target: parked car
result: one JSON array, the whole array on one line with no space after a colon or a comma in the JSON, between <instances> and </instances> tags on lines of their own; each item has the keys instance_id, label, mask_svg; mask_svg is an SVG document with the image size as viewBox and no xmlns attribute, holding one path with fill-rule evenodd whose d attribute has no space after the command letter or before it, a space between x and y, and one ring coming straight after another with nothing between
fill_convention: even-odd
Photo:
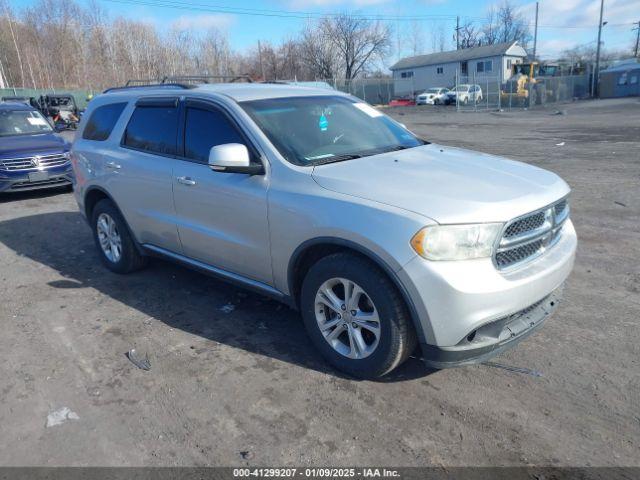
<instances>
[{"instance_id":1,"label":"parked car","mask_svg":"<svg viewBox=\"0 0 640 480\"><path fill-rule=\"evenodd\" d=\"M416 104L416 103L413 99L409 98L394 98L396 99L392 99L389 103L389 106L412 106Z\"/></svg>"},{"instance_id":2,"label":"parked car","mask_svg":"<svg viewBox=\"0 0 640 480\"><path fill-rule=\"evenodd\" d=\"M0 192L12 192L55 187L71 187L73 176L69 154L70 144L54 132L51 126L39 111L27 105L16 103L0 103Z\"/></svg>"},{"instance_id":3,"label":"parked car","mask_svg":"<svg viewBox=\"0 0 640 480\"><path fill-rule=\"evenodd\" d=\"M569 215L569 186L555 174L530 165L467 150L434 144L419 138L391 118L358 99L343 93L285 85L215 84L194 86L116 88L91 101L71 151L76 180L75 193L79 208L90 224L101 260L112 272L127 273L143 267L147 256L157 255L270 295L300 310L311 340L326 359L337 368L357 377L379 377L399 366L419 345L426 364L441 368L483 361L511 347L537 329L558 305L562 285L572 269L577 241Z\"/></svg>"},{"instance_id":4,"label":"parked car","mask_svg":"<svg viewBox=\"0 0 640 480\"><path fill-rule=\"evenodd\" d=\"M434 105L443 104L449 104L450 102L448 94L449 89L441 87L431 88L422 93L416 97L416 104L421 105L436 104Z\"/></svg>"},{"instance_id":5,"label":"parked car","mask_svg":"<svg viewBox=\"0 0 640 480\"><path fill-rule=\"evenodd\" d=\"M73 96L69 94L49 94L38 97L38 109L59 129L69 129L76 130L81 115Z\"/></svg>"},{"instance_id":6,"label":"parked car","mask_svg":"<svg viewBox=\"0 0 640 480\"><path fill-rule=\"evenodd\" d=\"M465 84L461 84L456 87L447 94L451 103L457 103L461 104L466 105L470 103L479 103L483 98L482 88L478 85Z\"/></svg>"}]
</instances>

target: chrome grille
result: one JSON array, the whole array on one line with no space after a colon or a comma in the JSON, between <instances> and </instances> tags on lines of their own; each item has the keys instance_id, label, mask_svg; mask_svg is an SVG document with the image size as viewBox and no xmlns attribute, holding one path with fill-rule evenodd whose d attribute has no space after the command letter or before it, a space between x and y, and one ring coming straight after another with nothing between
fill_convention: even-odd
<instances>
[{"instance_id":1,"label":"chrome grille","mask_svg":"<svg viewBox=\"0 0 640 480\"><path fill-rule=\"evenodd\" d=\"M498 269L505 269L534 258L543 253L557 241L564 222L569 217L569 205L567 199L563 199L545 208L513 220L506 225L494 256L494 263Z\"/></svg>"},{"instance_id":2,"label":"chrome grille","mask_svg":"<svg viewBox=\"0 0 640 480\"><path fill-rule=\"evenodd\" d=\"M0 168L9 171L34 170L44 169L47 168L61 166L69 162L68 157L64 154L52 154L46 155L7 159L0 159Z\"/></svg>"},{"instance_id":3,"label":"chrome grille","mask_svg":"<svg viewBox=\"0 0 640 480\"><path fill-rule=\"evenodd\" d=\"M545 213L542 211L519 220L517 220L509 225L505 231L504 236L508 238L514 237L528 231L530 231L540 227L544 224L545 218Z\"/></svg>"}]
</instances>

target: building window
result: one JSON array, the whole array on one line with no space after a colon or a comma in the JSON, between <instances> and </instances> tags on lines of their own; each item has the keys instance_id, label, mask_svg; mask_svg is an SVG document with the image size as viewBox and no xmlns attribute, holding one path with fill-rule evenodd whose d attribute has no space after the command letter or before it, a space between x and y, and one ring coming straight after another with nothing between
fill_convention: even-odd
<instances>
[{"instance_id":1,"label":"building window","mask_svg":"<svg viewBox=\"0 0 640 480\"><path fill-rule=\"evenodd\" d=\"M507 59L507 69L510 70L511 70L512 66L512 61L511 59Z\"/></svg>"},{"instance_id":2,"label":"building window","mask_svg":"<svg viewBox=\"0 0 640 480\"><path fill-rule=\"evenodd\" d=\"M401 74L401 78L412 78L414 72L412 71L408 71L406 72L402 72Z\"/></svg>"},{"instance_id":3,"label":"building window","mask_svg":"<svg viewBox=\"0 0 640 480\"><path fill-rule=\"evenodd\" d=\"M461 61L461 74L464 75L468 75L468 63L467 61L463 61L462 63Z\"/></svg>"},{"instance_id":4,"label":"building window","mask_svg":"<svg viewBox=\"0 0 640 480\"><path fill-rule=\"evenodd\" d=\"M478 61L476 64L476 70L478 73L491 72L492 72L492 68L493 64L491 59L487 61Z\"/></svg>"},{"instance_id":5,"label":"building window","mask_svg":"<svg viewBox=\"0 0 640 480\"><path fill-rule=\"evenodd\" d=\"M634 85L638 83L638 77L637 75L633 75L630 77L630 81L629 83L630 85Z\"/></svg>"},{"instance_id":6,"label":"building window","mask_svg":"<svg viewBox=\"0 0 640 480\"><path fill-rule=\"evenodd\" d=\"M621 86L627 84L627 72L624 72L618 79L618 80L617 84Z\"/></svg>"},{"instance_id":7,"label":"building window","mask_svg":"<svg viewBox=\"0 0 640 480\"><path fill-rule=\"evenodd\" d=\"M442 74L444 73L443 71L443 67L437 67L436 69L436 73L438 74Z\"/></svg>"}]
</instances>

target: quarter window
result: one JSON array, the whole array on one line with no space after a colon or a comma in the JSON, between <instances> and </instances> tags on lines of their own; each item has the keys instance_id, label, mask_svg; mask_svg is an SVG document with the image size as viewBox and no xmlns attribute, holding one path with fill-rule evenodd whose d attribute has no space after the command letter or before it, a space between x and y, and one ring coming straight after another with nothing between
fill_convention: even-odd
<instances>
[{"instance_id":1,"label":"quarter window","mask_svg":"<svg viewBox=\"0 0 640 480\"><path fill-rule=\"evenodd\" d=\"M157 153L165 155L175 155L177 150L176 143L177 137L178 111L176 107L153 106L138 106L133 113L126 129L123 141L123 144L129 147L153 153Z\"/></svg>"},{"instance_id":2,"label":"quarter window","mask_svg":"<svg viewBox=\"0 0 640 480\"><path fill-rule=\"evenodd\" d=\"M107 140L127 103L124 103L116 103L104 105L95 109L91 115L81 137L88 140L101 141Z\"/></svg>"},{"instance_id":3,"label":"quarter window","mask_svg":"<svg viewBox=\"0 0 640 480\"><path fill-rule=\"evenodd\" d=\"M214 146L231 143L247 144L236 128L226 116L225 114L217 110L207 110L189 107L186 112L185 141L185 157L200 162L207 163L210 149Z\"/></svg>"}]
</instances>

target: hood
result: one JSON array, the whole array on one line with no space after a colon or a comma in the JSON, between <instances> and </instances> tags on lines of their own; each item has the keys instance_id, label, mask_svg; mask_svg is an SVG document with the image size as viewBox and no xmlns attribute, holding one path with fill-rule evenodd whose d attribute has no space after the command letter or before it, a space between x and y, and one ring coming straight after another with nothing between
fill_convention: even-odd
<instances>
[{"instance_id":1,"label":"hood","mask_svg":"<svg viewBox=\"0 0 640 480\"><path fill-rule=\"evenodd\" d=\"M374 201L408 210L423 215L443 224L495 222L503 222L545 206L567 195L570 190L567 184L554 173L529 165L499 157L462 149L430 144L425 146L337 163L315 166L312 176L319 185L329 190Z\"/></svg>"},{"instance_id":2,"label":"hood","mask_svg":"<svg viewBox=\"0 0 640 480\"><path fill-rule=\"evenodd\" d=\"M0 157L8 158L12 157L27 156L44 153L54 153L68 150L71 146L62 137L54 133L45 133L41 134L7 136L0 137Z\"/></svg>"}]
</instances>

